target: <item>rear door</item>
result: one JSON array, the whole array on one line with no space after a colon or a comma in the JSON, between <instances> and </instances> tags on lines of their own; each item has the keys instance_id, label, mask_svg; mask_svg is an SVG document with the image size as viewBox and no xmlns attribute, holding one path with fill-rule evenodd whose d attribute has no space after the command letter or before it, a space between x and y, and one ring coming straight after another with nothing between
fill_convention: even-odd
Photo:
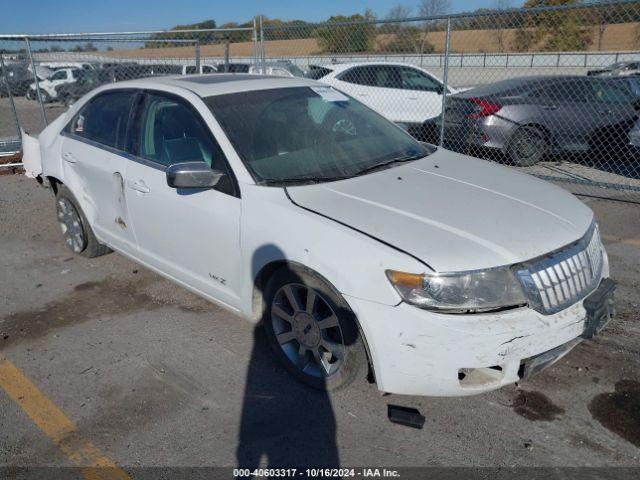
<instances>
[{"instance_id":1,"label":"rear door","mask_svg":"<svg viewBox=\"0 0 640 480\"><path fill-rule=\"evenodd\" d=\"M138 256L141 260L178 281L233 308L237 308L240 282L240 222L241 204L238 187L221 149L200 113L184 98L162 92L147 92L138 115L136 138L131 151L134 156L127 164L125 178L125 196L137 240ZM224 171L227 175L212 189L175 189L168 186L165 171L167 166L186 161L201 161L213 168Z\"/></svg>"},{"instance_id":2,"label":"rear door","mask_svg":"<svg viewBox=\"0 0 640 480\"><path fill-rule=\"evenodd\" d=\"M104 92L91 99L75 116L62 132L61 155L65 182L76 197L89 221L97 237L116 249L131 252L136 247L128 218L124 195L123 172L126 164L125 149L128 139L128 125L133 106L138 92L130 89Z\"/></svg>"}]
</instances>

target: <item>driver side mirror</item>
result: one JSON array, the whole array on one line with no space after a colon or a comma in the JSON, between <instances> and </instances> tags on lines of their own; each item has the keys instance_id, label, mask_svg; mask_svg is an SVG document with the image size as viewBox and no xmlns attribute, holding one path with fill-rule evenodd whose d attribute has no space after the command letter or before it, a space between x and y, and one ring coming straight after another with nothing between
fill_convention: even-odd
<instances>
[{"instance_id":1,"label":"driver side mirror","mask_svg":"<svg viewBox=\"0 0 640 480\"><path fill-rule=\"evenodd\" d=\"M172 188L203 189L215 187L218 183L226 174L219 170L211 169L206 163L199 161L194 162L184 162L173 164L167 167L165 171L168 186Z\"/></svg>"}]
</instances>

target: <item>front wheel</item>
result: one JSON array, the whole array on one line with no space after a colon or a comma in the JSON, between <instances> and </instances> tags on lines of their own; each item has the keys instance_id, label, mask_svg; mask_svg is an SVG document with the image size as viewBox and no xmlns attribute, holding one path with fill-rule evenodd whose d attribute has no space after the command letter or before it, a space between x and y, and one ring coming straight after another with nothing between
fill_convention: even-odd
<instances>
[{"instance_id":1,"label":"front wheel","mask_svg":"<svg viewBox=\"0 0 640 480\"><path fill-rule=\"evenodd\" d=\"M284 267L276 272L269 282L265 294L265 309L263 319L268 340L277 357L291 374L308 385L323 390L334 390L351 384L358 376L366 374L367 357L355 318L343 298L323 281L314 275Z\"/></svg>"},{"instance_id":2,"label":"front wheel","mask_svg":"<svg viewBox=\"0 0 640 480\"><path fill-rule=\"evenodd\" d=\"M543 159L549 148L547 136L543 131L536 127L528 126L524 126L517 129L510 140L507 148L507 152L511 161L517 166L525 167L534 165Z\"/></svg>"}]
</instances>

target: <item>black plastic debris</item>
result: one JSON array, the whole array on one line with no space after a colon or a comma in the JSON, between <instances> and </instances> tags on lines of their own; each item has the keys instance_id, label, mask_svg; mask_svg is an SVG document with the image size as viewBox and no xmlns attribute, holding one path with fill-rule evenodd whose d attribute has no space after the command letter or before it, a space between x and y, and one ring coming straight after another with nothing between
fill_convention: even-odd
<instances>
[{"instance_id":1,"label":"black plastic debris","mask_svg":"<svg viewBox=\"0 0 640 480\"><path fill-rule=\"evenodd\" d=\"M417 429L422 429L425 422L425 417L415 408L394 405L388 404L388 417L391 422Z\"/></svg>"}]
</instances>

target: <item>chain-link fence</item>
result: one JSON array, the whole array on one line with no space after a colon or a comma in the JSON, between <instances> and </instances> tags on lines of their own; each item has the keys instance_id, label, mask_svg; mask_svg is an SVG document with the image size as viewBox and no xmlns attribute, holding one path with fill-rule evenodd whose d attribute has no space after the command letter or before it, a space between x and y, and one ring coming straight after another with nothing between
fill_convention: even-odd
<instances>
[{"instance_id":1,"label":"chain-link fence","mask_svg":"<svg viewBox=\"0 0 640 480\"><path fill-rule=\"evenodd\" d=\"M418 138L456 151L506 164L563 184L580 193L599 195L605 193L623 199L640 200L640 124L636 124L640 102L640 2L602 2L576 5L487 11L482 13L437 16L405 19L339 18L319 24L264 26L265 63L289 60L308 71L308 75L344 91L405 128Z\"/></svg>"},{"instance_id":2,"label":"chain-link fence","mask_svg":"<svg viewBox=\"0 0 640 480\"><path fill-rule=\"evenodd\" d=\"M20 150L19 128L37 134L79 98L102 84L153 76L203 74L219 72L239 71L248 72L256 65L257 48L255 28L237 28L233 29L221 29L118 33L23 36L0 36L0 56L2 60L0 75L0 156L7 156Z\"/></svg>"},{"instance_id":3,"label":"chain-link fence","mask_svg":"<svg viewBox=\"0 0 640 480\"><path fill-rule=\"evenodd\" d=\"M376 19L370 14L333 18L323 23L275 22L257 16L253 28L53 36L21 38L0 37L0 51L4 51L5 72L17 80L0 80L0 90L11 90L13 98L0 93L0 150L15 141L17 124L36 133L68 105L100 83L155 75L205 73L219 71L304 76L335 86L402 126L418 139L514 167L560 183L578 193L640 201L640 126L637 113L640 107L640 1L600 2L576 2L558 6L480 11L472 14L436 15L425 17ZM40 81L34 81L34 69Z\"/></svg>"}]
</instances>

